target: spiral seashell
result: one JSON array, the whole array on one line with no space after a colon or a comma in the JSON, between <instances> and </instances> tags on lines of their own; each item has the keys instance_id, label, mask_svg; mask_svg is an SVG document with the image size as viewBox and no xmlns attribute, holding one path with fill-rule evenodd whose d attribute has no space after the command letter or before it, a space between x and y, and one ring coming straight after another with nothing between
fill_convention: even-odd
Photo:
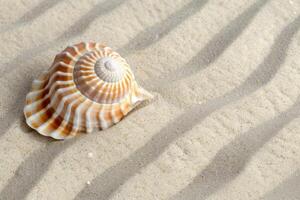
<instances>
[{"instance_id":1,"label":"spiral seashell","mask_svg":"<svg viewBox=\"0 0 300 200\"><path fill-rule=\"evenodd\" d=\"M152 98L152 95L142 88L137 85L133 74L127 62L117 53L110 48L98 43L89 42L91 43L81 43L68 47L56 56L52 65L49 70L45 72L37 79L33 81L32 88L26 97L26 103L24 112L27 124L38 132L43 135L52 137L56 139L63 139L72 137L80 133L90 132L94 129L105 129L117 123L142 101Z\"/></svg>"}]
</instances>

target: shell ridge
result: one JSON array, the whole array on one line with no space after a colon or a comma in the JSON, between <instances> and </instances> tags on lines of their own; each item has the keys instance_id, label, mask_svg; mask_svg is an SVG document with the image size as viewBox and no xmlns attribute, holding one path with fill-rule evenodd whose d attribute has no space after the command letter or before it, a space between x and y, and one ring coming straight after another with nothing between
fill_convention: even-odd
<instances>
[{"instance_id":1,"label":"shell ridge","mask_svg":"<svg viewBox=\"0 0 300 200\"><path fill-rule=\"evenodd\" d=\"M75 96L75 97L79 95L80 94L77 90L76 92L69 94L63 97L59 103L57 107L57 109L56 107L58 113L61 113L64 107L67 100Z\"/></svg>"},{"instance_id":2,"label":"shell ridge","mask_svg":"<svg viewBox=\"0 0 300 200\"><path fill-rule=\"evenodd\" d=\"M48 90L50 86L50 89L46 95L42 96L43 97L39 99L34 101L30 104L27 104L24 109L26 112L30 112L33 114L29 117L35 117L40 114L43 110L43 109L35 111L34 109L33 111L33 107L38 105L42 103L48 99L55 98L57 98L58 93L57 90L57 86L59 85L58 82L54 82L53 85L49 85L48 88ZM59 88L58 90L61 89L71 89L75 85L63 88ZM52 107L55 101L51 101L49 105L50 106ZM29 94L31 94L30 92ZM47 106L46 108L48 108Z\"/></svg>"},{"instance_id":3,"label":"shell ridge","mask_svg":"<svg viewBox=\"0 0 300 200\"><path fill-rule=\"evenodd\" d=\"M86 58L89 62L94 64L96 61L91 55L93 55L89 52L90 53L86 55Z\"/></svg>"},{"instance_id":4,"label":"shell ridge","mask_svg":"<svg viewBox=\"0 0 300 200\"><path fill-rule=\"evenodd\" d=\"M28 117L27 118L28 121L32 124L36 123L35 120L44 113L50 109L50 105L48 104L46 107L40 110L32 115Z\"/></svg>"},{"instance_id":5,"label":"shell ridge","mask_svg":"<svg viewBox=\"0 0 300 200\"><path fill-rule=\"evenodd\" d=\"M90 53L90 55L93 59L95 62L99 59L98 58L95 54L95 51L94 51Z\"/></svg>"},{"instance_id":6,"label":"shell ridge","mask_svg":"<svg viewBox=\"0 0 300 200\"><path fill-rule=\"evenodd\" d=\"M109 84L105 82L104 82L101 87L99 91L96 96L97 102L101 102L101 98L102 99L107 87L105 87Z\"/></svg>"},{"instance_id":7,"label":"shell ridge","mask_svg":"<svg viewBox=\"0 0 300 200\"><path fill-rule=\"evenodd\" d=\"M86 121L86 110L90 105L89 99L85 99L77 108L75 111L74 122L74 126L76 130L82 130L82 128L86 128L82 125L84 125Z\"/></svg>"},{"instance_id":8,"label":"shell ridge","mask_svg":"<svg viewBox=\"0 0 300 200\"><path fill-rule=\"evenodd\" d=\"M93 110L94 102L91 102L91 104L86 111L86 122L85 124L87 133L89 133L93 131L93 123L91 111Z\"/></svg>"},{"instance_id":9,"label":"shell ridge","mask_svg":"<svg viewBox=\"0 0 300 200\"><path fill-rule=\"evenodd\" d=\"M91 62L87 60L83 59L81 61L85 64L90 65L88 66L93 66L94 63Z\"/></svg>"},{"instance_id":10,"label":"shell ridge","mask_svg":"<svg viewBox=\"0 0 300 200\"><path fill-rule=\"evenodd\" d=\"M109 125L104 116L105 114L105 112L103 108L99 114L100 122L102 130L103 129L107 129L109 126Z\"/></svg>"},{"instance_id":11,"label":"shell ridge","mask_svg":"<svg viewBox=\"0 0 300 200\"><path fill-rule=\"evenodd\" d=\"M75 57L70 53L68 51L64 51L59 54L57 55L65 56L71 59L71 60L76 62L76 57Z\"/></svg>"},{"instance_id":12,"label":"shell ridge","mask_svg":"<svg viewBox=\"0 0 300 200\"><path fill-rule=\"evenodd\" d=\"M29 105L33 104L36 105L33 103L37 103L41 100L44 100L46 98L50 96L48 95L53 95L53 90L58 87L58 86L62 84L58 82L54 82L51 86L51 84L49 84L42 90L30 92L27 96L26 99L32 99L35 101L29 104L26 105ZM36 98L42 93L46 91L49 90L46 94L39 99L34 99ZM67 88L75 86L73 85L69 85L68 87L64 87Z\"/></svg>"},{"instance_id":13,"label":"shell ridge","mask_svg":"<svg viewBox=\"0 0 300 200\"><path fill-rule=\"evenodd\" d=\"M38 129L40 132L45 132L45 130L50 123L54 121L57 116L55 112L53 112L51 116L52 117L50 117L39 126Z\"/></svg>"},{"instance_id":14,"label":"shell ridge","mask_svg":"<svg viewBox=\"0 0 300 200\"><path fill-rule=\"evenodd\" d=\"M88 70L95 71L92 69L94 68L90 66L86 66L80 65L80 69L83 70Z\"/></svg>"},{"instance_id":15,"label":"shell ridge","mask_svg":"<svg viewBox=\"0 0 300 200\"><path fill-rule=\"evenodd\" d=\"M105 99L105 101L108 105L110 102L108 100L111 88L112 88L112 84L108 84L108 86L103 94L103 99Z\"/></svg>"},{"instance_id":16,"label":"shell ridge","mask_svg":"<svg viewBox=\"0 0 300 200\"><path fill-rule=\"evenodd\" d=\"M76 46L71 46L74 50L78 56L78 57L81 56L82 56L82 54Z\"/></svg>"},{"instance_id":17,"label":"shell ridge","mask_svg":"<svg viewBox=\"0 0 300 200\"><path fill-rule=\"evenodd\" d=\"M72 101L68 104L66 112L64 116L64 119L69 122L70 122L71 114L73 106L79 101L80 101L80 98L76 98L78 99L74 99L74 101Z\"/></svg>"}]
</instances>

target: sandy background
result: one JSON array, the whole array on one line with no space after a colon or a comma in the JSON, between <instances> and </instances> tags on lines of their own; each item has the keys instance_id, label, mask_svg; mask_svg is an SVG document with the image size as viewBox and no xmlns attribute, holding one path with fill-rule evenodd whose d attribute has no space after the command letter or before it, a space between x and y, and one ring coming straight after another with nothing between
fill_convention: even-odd
<instances>
[{"instance_id":1,"label":"sandy background","mask_svg":"<svg viewBox=\"0 0 300 200\"><path fill-rule=\"evenodd\" d=\"M300 0L150 0L81 0L1 0L0 25L0 150L0 200L23 199L35 200L48 199L62 200L117 199L215 199L224 200L243 199L300 200ZM116 126L105 131L92 133L66 142L56 142L40 136L25 125L22 112L25 96L29 90L32 80L50 65L54 56L66 46L81 41L97 41L105 43L121 53L131 65L141 85L155 94L156 98L151 104L132 113Z\"/></svg>"}]
</instances>

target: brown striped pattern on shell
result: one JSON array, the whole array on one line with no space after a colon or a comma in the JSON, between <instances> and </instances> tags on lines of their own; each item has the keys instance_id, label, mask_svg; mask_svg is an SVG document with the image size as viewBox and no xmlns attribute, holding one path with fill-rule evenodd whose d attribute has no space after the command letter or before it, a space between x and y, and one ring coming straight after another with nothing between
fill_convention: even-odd
<instances>
[{"instance_id":1,"label":"brown striped pattern on shell","mask_svg":"<svg viewBox=\"0 0 300 200\"><path fill-rule=\"evenodd\" d=\"M110 48L100 44L91 42L78 44L68 47L56 56L52 65L49 70L45 72L37 79L33 81L31 92L26 96L26 104L24 110L27 124L34 129L36 129L40 134L58 139L63 139L71 137L83 132L90 132L94 129L105 129L118 122L139 103L153 96L137 85L132 72L126 61L117 53Z\"/></svg>"}]
</instances>

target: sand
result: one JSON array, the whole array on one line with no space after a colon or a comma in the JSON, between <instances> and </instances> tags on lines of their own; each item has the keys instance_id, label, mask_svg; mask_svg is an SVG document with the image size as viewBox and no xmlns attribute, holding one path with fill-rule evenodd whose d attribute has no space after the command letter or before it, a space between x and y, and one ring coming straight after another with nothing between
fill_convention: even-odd
<instances>
[{"instance_id":1,"label":"sand","mask_svg":"<svg viewBox=\"0 0 300 200\"><path fill-rule=\"evenodd\" d=\"M300 200L300 28L300 0L153 0L149 1L131 0L88 0L82 1L60 0L2 0L0 18L0 111L0 200L41 199L57 200L122 199L183 199L245 200L259 199ZM67 141L54 141L39 135L25 124L22 111L26 94L30 88L32 80L49 67L55 55L66 46L82 41L94 41L103 42L119 52L130 64L140 84L155 95L154 101L132 113L117 125L104 131L95 132Z\"/></svg>"}]
</instances>

